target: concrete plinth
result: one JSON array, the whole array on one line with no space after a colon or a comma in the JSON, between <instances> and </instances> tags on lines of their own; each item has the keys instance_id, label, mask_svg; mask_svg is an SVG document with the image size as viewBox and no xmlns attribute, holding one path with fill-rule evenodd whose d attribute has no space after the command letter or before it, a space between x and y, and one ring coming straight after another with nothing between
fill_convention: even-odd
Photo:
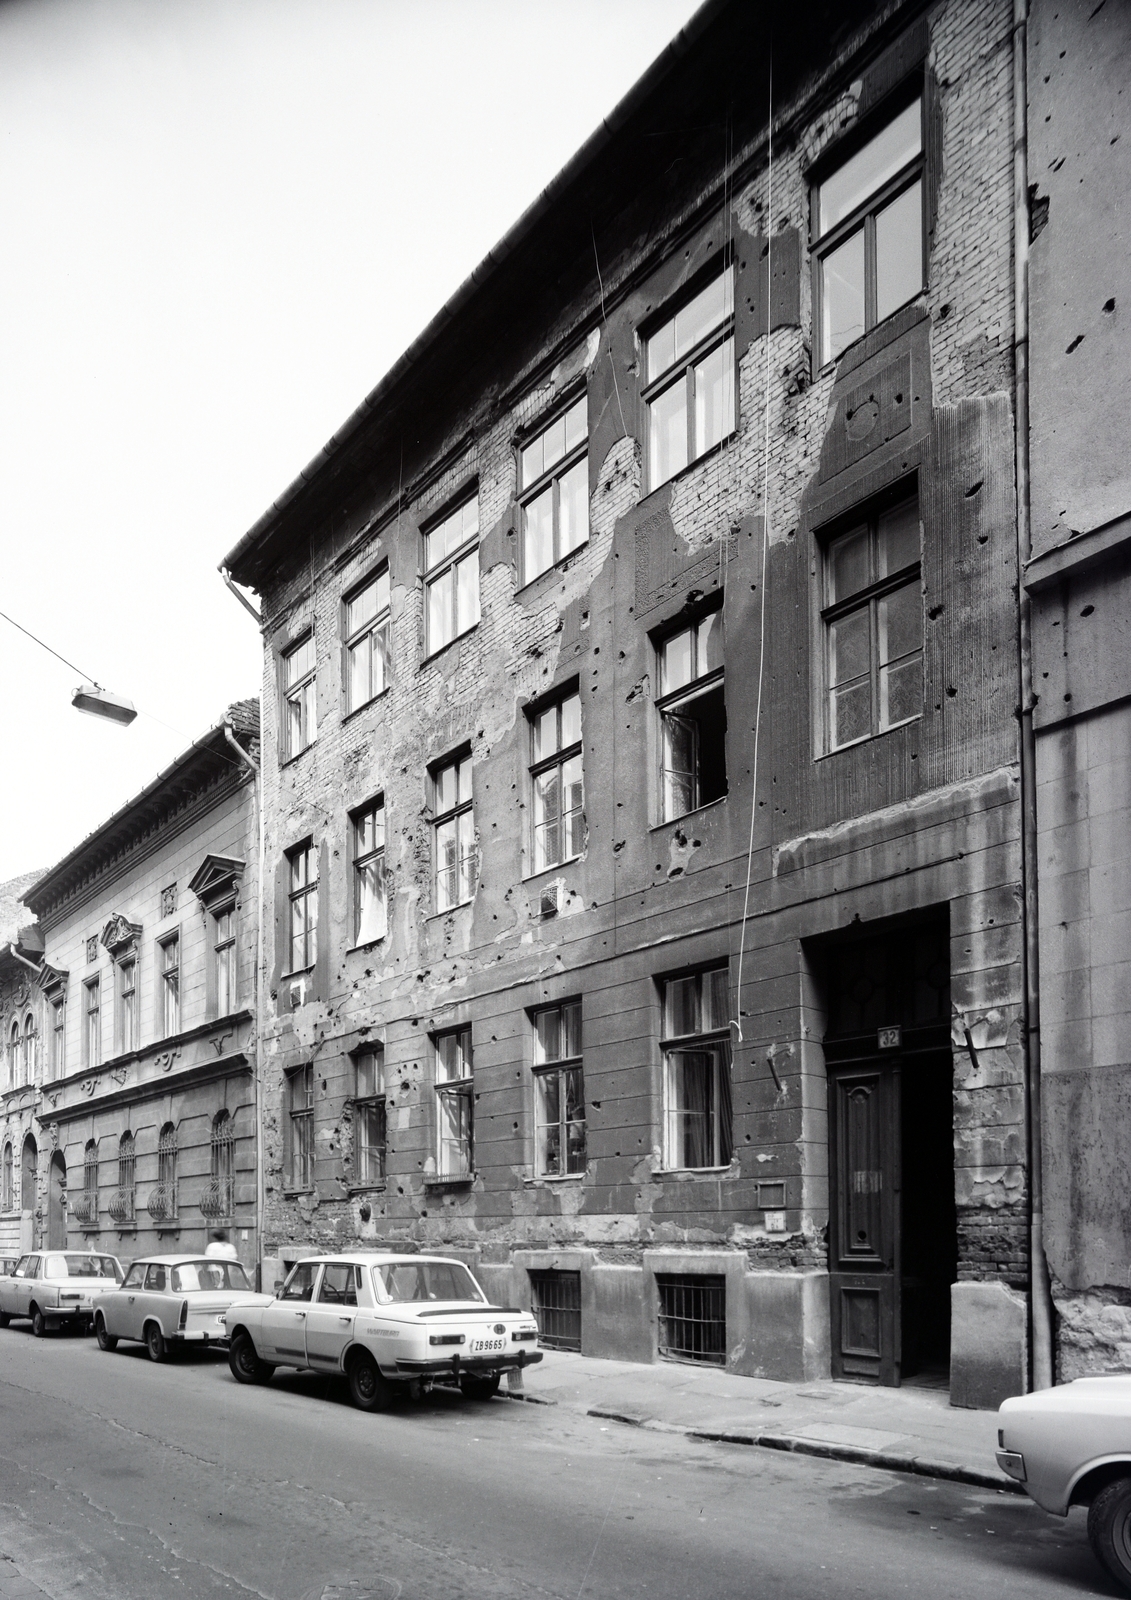
<instances>
[{"instance_id":1,"label":"concrete plinth","mask_svg":"<svg viewBox=\"0 0 1131 1600\"><path fill-rule=\"evenodd\" d=\"M1028 1363L1027 1335L1028 1315L1026 1298L1002 1283L958 1282L951 1288L951 1405L969 1408L994 1409L1006 1398L1026 1392Z\"/></svg>"}]
</instances>

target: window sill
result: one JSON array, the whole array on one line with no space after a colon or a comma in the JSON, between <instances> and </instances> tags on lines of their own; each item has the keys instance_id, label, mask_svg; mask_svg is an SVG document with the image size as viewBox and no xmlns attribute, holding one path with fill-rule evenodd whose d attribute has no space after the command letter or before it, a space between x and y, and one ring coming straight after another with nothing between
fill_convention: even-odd
<instances>
[{"instance_id":1,"label":"window sill","mask_svg":"<svg viewBox=\"0 0 1131 1600\"><path fill-rule=\"evenodd\" d=\"M814 370L814 381L832 375L847 376L866 361L887 347L913 326L930 317L926 301L927 288L924 288L848 345L837 355Z\"/></svg>"},{"instance_id":2,"label":"window sill","mask_svg":"<svg viewBox=\"0 0 1131 1600\"><path fill-rule=\"evenodd\" d=\"M821 761L836 756L905 727L922 720L922 712L882 729L867 733L830 749L823 751L814 758L815 761Z\"/></svg>"},{"instance_id":3,"label":"window sill","mask_svg":"<svg viewBox=\"0 0 1131 1600\"><path fill-rule=\"evenodd\" d=\"M361 1195L387 1192L387 1179L369 1184L346 1185L347 1196Z\"/></svg>"},{"instance_id":4,"label":"window sill","mask_svg":"<svg viewBox=\"0 0 1131 1600\"><path fill-rule=\"evenodd\" d=\"M304 755L315 746L318 740L314 739L299 751L281 758L279 762L280 771L298 761Z\"/></svg>"},{"instance_id":5,"label":"window sill","mask_svg":"<svg viewBox=\"0 0 1131 1600\"><path fill-rule=\"evenodd\" d=\"M537 879L559 871L582 859L583 854L579 853L563 859L560 863L552 864L523 875L521 882L528 883L533 882Z\"/></svg>"},{"instance_id":6,"label":"window sill","mask_svg":"<svg viewBox=\"0 0 1131 1600\"><path fill-rule=\"evenodd\" d=\"M428 922L450 916L473 905L474 901L474 896L468 899L460 902L444 910L432 912L424 919Z\"/></svg>"},{"instance_id":7,"label":"window sill","mask_svg":"<svg viewBox=\"0 0 1131 1600\"><path fill-rule=\"evenodd\" d=\"M313 962L311 965L281 974L279 981L281 983L285 983L307 975L313 973L315 969L315 965Z\"/></svg>"},{"instance_id":8,"label":"window sill","mask_svg":"<svg viewBox=\"0 0 1131 1600\"><path fill-rule=\"evenodd\" d=\"M455 644L468 637L479 627L478 621L469 628L458 634L421 659L417 669L419 671L436 662L441 655Z\"/></svg>"},{"instance_id":9,"label":"window sill","mask_svg":"<svg viewBox=\"0 0 1131 1600\"><path fill-rule=\"evenodd\" d=\"M568 571L574 560L589 547L589 539L576 546L554 563L523 582L516 591L514 598L518 599L542 579Z\"/></svg>"},{"instance_id":10,"label":"window sill","mask_svg":"<svg viewBox=\"0 0 1131 1600\"><path fill-rule=\"evenodd\" d=\"M588 1176L588 1169L581 1172L561 1174L538 1174L524 1180L525 1186L530 1187L546 1184L554 1185L583 1183Z\"/></svg>"},{"instance_id":11,"label":"window sill","mask_svg":"<svg viewBox=\"0 0 1131 1600\"><path fill-rule=\"evenodd\" d=\"M641 497L641 505L649 498L671 484L679 483L692 472L720 453L737 438L738 426L700 455L687 463L684 467L659 484L650 488Z\"/></svg>"},{"instance_id":12,"label":"window sill","mask_svg":"<svg viewBox=\"0 0 1131 1600\"><path fill-rule=\"evenodd\" d=\"M282 1196L284 1200L294 1200L315 1194L314 1186L302 1189L283 1189Z\"/></svg>"},{"instance_id":13,"label":"window sill","mask_svg":"<svg viewBox=\"0 0 1131 1600\"><path fill-rule=\"evenodd\" d=\"M391 685L386 683L385 687L377 694L361 704L342 713L341 722L343 726L355 718L389 694Z\"/></svg>"},{"instance_id":14,"label":"window sill","mask_svg":"<svg viewBox=\"0 0 1131 1600\"><path fill-rule=\"evenodd\" d=\"M678 816L669 819L665 819L649 828L649 833L655 833L664 828L676 826L684 822L689 818L697 817L712 809L725 803L729 796L729 790L728 793Z\"/></svg>"},{"instance_id":15,"label":"window sill","mask_svg":"<svg viewBox=\"0 0 1131 1600\"><path fill-rule=\"evenodd\" d=\"M699 1177L716 1178L729 1174L732 1169L732 1162L723 1166L700 1168L661 1168L653 1175L659 1178L677 1178L682 1179Z\"/></svg>"},{"instance_id":16,"label":"window sill","mask_svg":"<svg viewBox=\"0 0 1131 1600\"><path fill-rule=\"evenodd\" d=\"M475 1181L477 1175L474 1171L466 1174L447 1176L432 1175L423 1177L424 1187L430 1189L465 1187L470 1187Z\"/></svg>"},{"instance_id":17,"label":"window sill","mask_svg":"<svg viewBox=\"0 0 1131 1600\"><path fill-rule=\"evenodd\" d=\"M383 943L388 936L387 932L371 940L359 943L355 943L347 946L346 954L370 950ZM305 969L309 971L314 969Z\"/></svg>"}]
</instances>

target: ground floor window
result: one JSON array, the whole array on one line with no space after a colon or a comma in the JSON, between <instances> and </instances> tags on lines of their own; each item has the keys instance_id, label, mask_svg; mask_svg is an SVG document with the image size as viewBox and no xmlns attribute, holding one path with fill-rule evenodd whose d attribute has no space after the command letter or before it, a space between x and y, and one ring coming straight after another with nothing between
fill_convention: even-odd
<instances>
[{"instance_id":1,"label":"ground floor window","mask_svg":"<svg viewBox=\"0 0 1131 1600\"><path fill-rule=\"evenodd\" d=\"M548 1348L581 1351L580 1271L545 1270L530 1272L533 1310L539 1329L540 1342Z\"/></svg>"},{"instance_id":2,"label":"ground floor window","mask_svg":"<svg viewBox=\"0 0 1131 1600\"><path fill-rule=\"evenodd\" d=\"M659 1298L659 1354L672 1359L708 1364L726 1365L726 1282L724 1276L657 1274L656 1279Z\"/></svg>"}]
</instances>

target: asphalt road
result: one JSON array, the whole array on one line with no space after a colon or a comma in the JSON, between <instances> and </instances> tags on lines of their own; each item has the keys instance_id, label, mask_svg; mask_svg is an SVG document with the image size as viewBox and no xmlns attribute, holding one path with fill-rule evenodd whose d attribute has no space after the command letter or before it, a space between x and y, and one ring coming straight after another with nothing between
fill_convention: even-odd
<instances>
[{"instance_id":1,"label":"asphalt road","mask_svg":"<svg viewBox=\"0 0 1131 1600\"><path fill-rule=\"evenodd\" d=\"M557 1600L829 1600L829 1596L1020 1597L1115 1596L1089 1552L1080 1511L1063 1523L1015 1496L739 1446L717 1446L606 1424L562 1409L497 1399L481 1405L440 1393L385 1415L361 1415L332 1380L281 1372L267 1389L238 1387L218 1354L199 1354L156 1367L138 1347L103 1354L90 1339L64 1335L35 1342L19 1323L0 1337L0 1596L20 1593L19 1574L58 1600L159 1600L227 1595L283 1600Z\"/></svg>"}]
</instances>

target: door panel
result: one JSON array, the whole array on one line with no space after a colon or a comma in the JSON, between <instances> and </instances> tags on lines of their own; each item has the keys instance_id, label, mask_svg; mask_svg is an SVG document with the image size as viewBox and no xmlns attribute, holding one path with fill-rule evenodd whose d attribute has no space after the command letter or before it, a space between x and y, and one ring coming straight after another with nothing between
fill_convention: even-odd
<instances>
[{"instance_id":1,"label":"door panel","mask_svg":"<svg viewBox=\"0 0 1131 1600\"><path fill-rule=\"evenodd\" d=\"M899 1241L898 1237L899 1163L899 1075L895 1064L868 1064L830 1070L830 1283L833 1347L833 1374L891 1385L899 1383Z\"/></svg>"},{"instance_id":2,"label":"door panel","mask_svg":"<svg viewBox=\"0 0 1131 1600\"><path fill-rule=\"evenodd\" d=\"M264 1309L261 1326L262 1336L260 1354L266 1359L276 1360L289 1364L306 1365L305 1332L307 1313L306 1305L275 1302Z\"/></svg>"}]
</instances>

